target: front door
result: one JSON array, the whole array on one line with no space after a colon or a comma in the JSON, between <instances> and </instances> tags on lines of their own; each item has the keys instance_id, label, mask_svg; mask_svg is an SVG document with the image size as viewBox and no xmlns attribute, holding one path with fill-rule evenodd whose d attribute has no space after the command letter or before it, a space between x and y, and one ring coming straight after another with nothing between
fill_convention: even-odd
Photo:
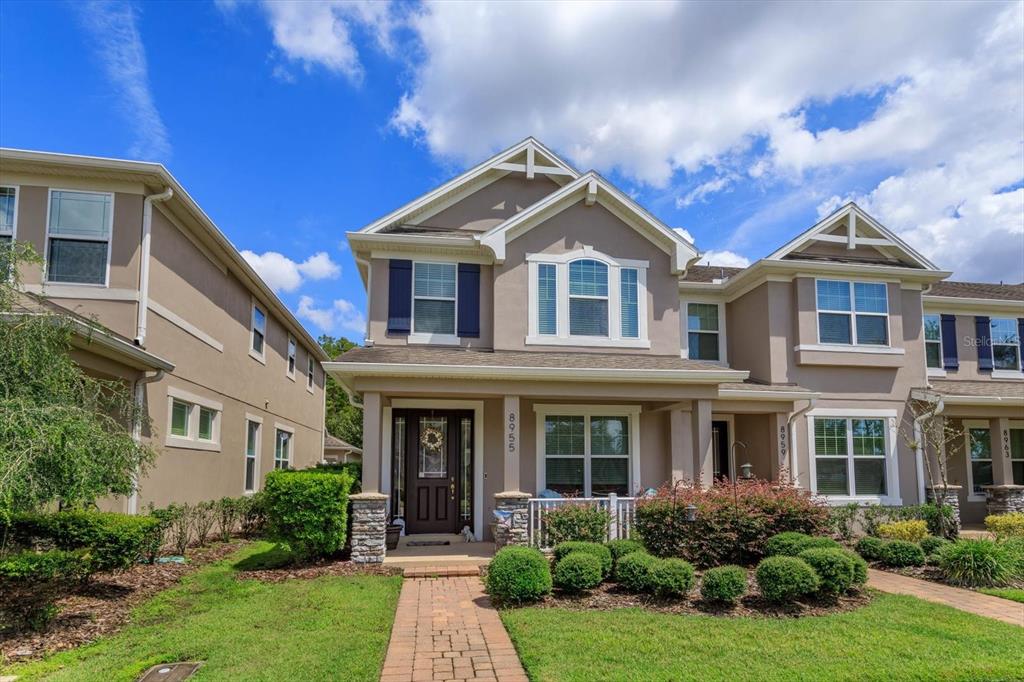
<instances>
[{"instance_id":1,"label":"front door","mask_svg":"<svg viewBox=\"0 0 1024 682\"><path fill-rule=\"evenodd\" d=\"M712 444L714 460L714 477L716 480L720 478L730 478L732 473L730 469L728 421L712 421Z\"/></svg>"},{"instance_id":2,"label":"front door","mask_svg":"<svg viewBox=\"0 0 1024 682\"><path fill-rule=\"evenodd\" d=\"M406 494L405 517L407 533L455 533L460 531L459 500L471 493L468 489L470 478L465 475L465 459L471 463L472 433L472 412L444 410L402 410L407 425L405 449ZM465 429L468 418L470 429Z\"/></svg>"}]
</instances>

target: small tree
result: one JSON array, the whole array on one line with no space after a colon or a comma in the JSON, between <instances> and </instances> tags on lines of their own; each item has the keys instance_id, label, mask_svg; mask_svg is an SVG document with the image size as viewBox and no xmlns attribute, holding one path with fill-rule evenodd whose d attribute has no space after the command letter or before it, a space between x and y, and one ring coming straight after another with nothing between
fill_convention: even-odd
<instances>
[{"instance_id":1,"label":"small tree","mask_svg":"<svg viewBox=\"0 0 1024 682\"><path fill-rule=\"evenodd\" d=\"M123 381L101 379L88 375L70 358L71 338L80 321L40 297L21 292L19 272L22 265L39 265L41 260L28 244L15 242L0 246L0 416L0 521L14 512L36 510L55 503L63 507L83 507L106 495L126 495L132 492L136 475L143 472L156 456L155 451L132 438L133 425L147 425L148 415L134 403L131 386Z\"/></svg>"},{"instance_id":2,"label":"small tree","mask_svg":"<svg viewBox=\"0 0 1024 682\"><path fill-rule=\"evenodd\" d=\"M941 403L937 400L925 400L911 399L907 405L901 430L901 436L908 448L915 452L921 451L925 470L926 481L933 488L939 488L944 494L949 484L949 464L953 450L957 444L963 442L964 430L941 414ZM944 536L954 535L952 515L947 508L945 494L933 496L938 512L939 524Z\"/></svg>"},{"instance_id":3,"label":"small tree","mask_svg":"<svg viewBox=\"0 0 1024 682\"><path fill-rule=\"evenodd\" d=\"M332 376L327 376L325 384L326 400L325 426L328 432L350 444L362 447L362 409L351 404L348 395L337 381ZM327 335L321 335L318 340L322 348L333 359L357 345L343 337L336 339Z\"/></svg>"}]
</instances>

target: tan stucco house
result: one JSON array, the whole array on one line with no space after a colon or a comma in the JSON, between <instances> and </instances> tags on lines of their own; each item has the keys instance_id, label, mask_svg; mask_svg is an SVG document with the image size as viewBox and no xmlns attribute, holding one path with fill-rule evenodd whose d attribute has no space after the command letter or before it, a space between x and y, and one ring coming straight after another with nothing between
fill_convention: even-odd
<instances>
[{"instance_id":1,"label":"tan stucco house","mask_svg":"<svg viewBox=\"0 0 1024 682\"><path fill-rule=\"evenodd\" d=\"M74 357L88 372L129 382L152 423L136 437L152 444L160 453L154 467L140 480L137 495L105 503L111 509L136 513L151 503L159 507L172 502L193 502L258 491L265 474L277 467L307 467L321 460L323 451L324 395L323 350L171 174L160 164L7 149L0 150L0 240L28 241L45 260L44 267L26 267L21 274L28 295L45 295L47 302L75 314L80 333L75 335Z\"/></svg>"},{"instance_id":2,"label":"tan stucco house","mask_svg":"<svg viewBox=\"0 0 1024 682\"><path fill-rule=\"evenodd\" d=\"M595 172L580 173L531 137L348 236L368 297L366 343L324 365L364 407L363 494L358 502L369 520L402 517L407 533L457 533L468 527L478 539L490 539L496 507L534 522L538 496L630 497L674 479L709 486L715 479L743 475L790 480L835 504L914 505L928 495L922 459L901 437L911 398L934 401L953 419L965 419L970 440L954 458L965 522L981 519L991 487L1024 485L1024 386L1020 340L1024 317L1024 287L945 282L953 274L942 270L855 205L850 203L744 270L697 265L698 248ZM376 528L371 538L357 538L355 555L363 561L380 560Z\"/></svg>"}]
</instances>

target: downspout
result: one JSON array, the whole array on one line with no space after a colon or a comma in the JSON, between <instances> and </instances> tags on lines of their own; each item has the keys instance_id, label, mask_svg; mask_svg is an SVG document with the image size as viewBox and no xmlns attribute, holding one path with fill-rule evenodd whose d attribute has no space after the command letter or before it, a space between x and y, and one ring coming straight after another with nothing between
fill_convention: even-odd
<instances>
[{"instance_id":1,"label":"downspout","mask_svg":"<svg viewBox=\"0 0 1024 682\"><path fill-rule=\"evenodd\" d=\"M145 385L162 380L165 375L165 371L161 369L151 376L145 376L134 381L134 397L135 407L140 413L145 404ZM138 470L133 475L132 492L128 499L128 513L133 515L138 513ZM142 433L141 435L142 421L138 416L133 420L132 437L135 442L141 443Z\"/></svg>"},{"instance_id":2,"label":"downspout","mask_svg":"<svg viewBox=\"0 0 1024 682\"><path fill-rule=\"evenodd\" d=\"M139 301L137 315L137 332L134 340L136 345L142 347L145 343L148 306L149 272L151 246L152 208L153 203L166 201L173 196L173 190L168 186L163 192L146 196L144 202L141 243L139 286Z\"/></svg>"},{"instance_id":3,"label":"downspout","mask_svg":"<svg viewBox=\"0 0 1024 682\"><path fill-rule=\"evenodd\" d=\"M800 487L798 479L798 460L796 432L796 428L795 423L798 418L804 415L814 407L816 403L816 399L810 398L807 406L791 415L788 421L788 426L790 441L790 453L791 457L790 470L792 482L796 487Z\"/></svg>"},{"instance_id":4,"label":"downspout","mask_svg":"<svg viewBox=\"0 0 1024 682\"><path fill-rule=\"evenodd\" d=\"M943 398L939 396L935 404L935 408L930 412L919 416L914 419L914 436L916 443L915 453L916 457L916 469L918 484L918 504L924 504L926 497L926 491L924 465L924 459L925 455L922 443L922 434L921 423L926 419L932 418L942 413L945 407Z\"/></svg>"}]
</instances>

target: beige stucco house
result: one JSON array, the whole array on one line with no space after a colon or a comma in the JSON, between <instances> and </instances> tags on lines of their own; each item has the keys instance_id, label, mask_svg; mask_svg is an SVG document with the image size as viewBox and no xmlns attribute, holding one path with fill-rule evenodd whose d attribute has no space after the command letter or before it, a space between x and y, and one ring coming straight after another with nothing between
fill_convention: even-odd
<instances>
[{"instance_id":1,"label":"beige stucco house","mask_svg":"<svg viewBox=\"0 0 1024 682\"><path fill-rule=\"evenodd\" d=\"M105 503L112 509L136 513L150 503L157 506L241 495L259 490L264 475L278 466L309 467L323 457L325 353L179 183L161 164L4 149L0 151L0 240L28 241L45 260L43 268L28 267L21 273L28 294L40 295L77 316L82 332L76 335L74 357L88 372L129 382L152 423L136 435L160 452L154 467L140 480L137 495Z\"/></svg>"},{"instance_id":2,"label":"beige stucco house","mask_svg":"<svg viewBox=\"0 0 1024 682\"><path fill-rule=\"evenodd\" d=\"M1021 371L1020 332L1024 316L1024 287L944 282L950 275L851 203L744 270L697 266L698 248L595 172L580 173L531 137L348 236L369 298L366 343L324 365L364 406L363 505L380 504L390 518L402 517L409 533L456 533L467 527L480 539L490 539L494 509L541 496L627 497L680 478L707 487L717 478L743 475L790 480L835 504L915 504L927 496L923 459L906 444L907 404L913 398L941 403L950 418L968 420L972 443L954 458L965 522L984 516L986 485L1024 484L1024 375Z\"/></svg>"}]
</instances>

